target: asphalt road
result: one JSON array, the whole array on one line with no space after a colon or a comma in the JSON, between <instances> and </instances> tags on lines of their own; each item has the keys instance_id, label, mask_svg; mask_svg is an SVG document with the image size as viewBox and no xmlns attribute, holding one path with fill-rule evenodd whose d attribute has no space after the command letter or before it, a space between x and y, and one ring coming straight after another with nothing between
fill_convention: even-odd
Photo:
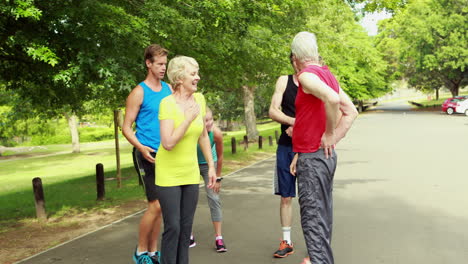
<instances>
[{"instance_id":1,"label":"asphalt road","mask_svg":"<svg viewBox=\"0 0 468 264\"><path fill-rule=\"evenodd\" d=\"M462 115L450 116L435 112L413 112L403 103L394 102L360 115L345 139L337 146L338 164L334 185L334 218L333 247L337 264L415 264L466 263L468 256L468 198L467 194L468 182L468 117ZM272 254L279 244L281 233L278 214L279 198L273 195L271 178L273 173L274 157L227 176L223 182L224 222L224 237L229 251L220 255L214 251L213 232L205 197L202 189L194 227L198 246L191 250L191 263L259 264L274 263L299 263L306 254L299 222L298 201L294 200L294 220L292 238L296 246L296 253L285 259L273 259ZM72 264L85 263L132 263L131 256L137 240L136 228L141 215L135 215L102 229L21 262L25 264L66 263Z\"/></svg>"}]
</instances>

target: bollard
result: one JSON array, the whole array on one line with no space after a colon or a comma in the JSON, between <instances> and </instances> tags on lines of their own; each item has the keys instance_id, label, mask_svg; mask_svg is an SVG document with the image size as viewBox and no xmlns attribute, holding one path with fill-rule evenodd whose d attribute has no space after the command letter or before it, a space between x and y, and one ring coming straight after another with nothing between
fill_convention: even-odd
<instances>
[{"instance_id":1,"label":"bollard","mask_svg":"<svg viewBox=\"0 0 468 264\"><path fill-rule=\"evenodd\" d=\"M275 130L275 141L278 142L279 134L278 136L278 132L279 131Z\"/></svg>"},{"instance_id":2,"label":"bollard","mask_svg":"<svg viewBox=\"0 0 468 264\"><path fill-rule=\"evenodd\" d=\"M103 164L99 163L97 164L96 165L96 175L97 193L97 200L100 201L104 200L105 196L105 190L104 175L104 171Z\"/></svg>"},{"instance_id":3,"label":"bollard","mask_svg":"<svg viewBox=\"0 0 468 264\"><path fill-rule=\"evenodd\" d=\"M247 135L244 135L244 149L245 151L248 147L248 139Z\"/></svg>"},{"instance_id":4,"label":"bollard","mask_svg":"<svg viewBox=\"0 0 468 264\"><path fill-rule=\"evenodd\" d=\"M36 213L36 217L40 220L44 220L44 222L47 218L47 217L45 209L45 202L44 195L41 178L37 177L32 180L34 196L35 200Z\"/></svg>"},{"instance_id":5,"label":"bollard","mask_svg":"<svg viewBox=\"0 0 468 264\"><path fill-rule=\"evenodd\" d=\"M262 149L263 145L263 141L262 143L263 139L263 137L261 136L259 136L258 141L258 145L259 149Z\"/></svg>"},{"instance_id":6,"label":"bollard","mask_svg":"<svg viewBox=\"0 0 468 264\"><path fill-rule=\"evenodd\" d=\"M267 137L269 138L269 146L273 146L273 141L272 136Z\"/></svg>"},{"instance_id":7,"label":"bollard","mask_svg":"<svg viewBox=\"0 0 468 264\"><path fill-rule=\"evenodd\" d=\"M236 154L236 140L234 136L233 138L232 136L231 141L232 154Z\"/></svg>"}]
</instances>

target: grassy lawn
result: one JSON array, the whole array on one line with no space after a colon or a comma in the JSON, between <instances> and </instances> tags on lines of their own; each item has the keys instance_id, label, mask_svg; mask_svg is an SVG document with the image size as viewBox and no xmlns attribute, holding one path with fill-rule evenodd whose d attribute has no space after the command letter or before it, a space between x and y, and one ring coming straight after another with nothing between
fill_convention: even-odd
<instances>
[{"instance_id":1,"label":"grassy lawn","mask_svg":"<svg viewBox=\"0 0 468 264\"><path fill-rule=\"evenodd\" d=\"M0 226L12 224L18 219L35 218L35 209L32 188L32 179L39 176L43 181L46 210L49 216L56 216L72 214L92 209L108 207L131 200L144 199L144 194L139 184L133 165L131 154L131 147L123 138L121 147L122 188L118 189L115 178L116 172L115 152L112 141L87 145L83 145L81 153L77 154L65 153L71 150L70 146L49 146L40 154L55 152L57 155L30 157L25 153L24 158L0 160ZM268 141L268 135L274 137L274 130L280 130L277 123L273 122L257 126L260 133L265 139L262 150L258 150L258 145L253 143L249 144L249 148L245 151L242 145L237 145L237 154L231 154L231 137L235 137L238 142L242 140L245 131L227 132L224 137L225 157L224 175L252 162L253 158L261 153L274 154L277 145L269 146ZM96 203L95 164L103 163L105 173L106 201Z\"/></svg>"},{"instance_id":2,"label":"grassy lawn","mask_svg":"<svg viewBox=\"0 0 468 264\"><path fill-rule=\"evenodd\" d=\"M416 102L422 104L424 108L425 107L428 107L441 106L443 102L447 99L452 97L453 96L449 93L440 94L440 95L438 100L435 100L435 97L431 100L426 99L422 100L416 100ZM466 91L460 90L459 95L468 95L468 91Z\"/></svg>"}]
</instances>

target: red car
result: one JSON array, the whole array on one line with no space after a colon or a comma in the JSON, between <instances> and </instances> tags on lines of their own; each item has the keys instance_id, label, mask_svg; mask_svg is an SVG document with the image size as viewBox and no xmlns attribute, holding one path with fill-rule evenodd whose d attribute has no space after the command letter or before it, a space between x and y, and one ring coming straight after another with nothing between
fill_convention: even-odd
<instances>
[{"instance_id":1,"label":"red car","mask_svg":"<svg viewBox=\"0 0 468 264\"><path fill-rule=\"evenodd\" d=\"M442 111L445 112L450 115L454 113L456 108L458 104L458 102L460 102L468 99L468 96L457 96L455 97L446 99L442 105Z\"/></svg>"}]
</instances>

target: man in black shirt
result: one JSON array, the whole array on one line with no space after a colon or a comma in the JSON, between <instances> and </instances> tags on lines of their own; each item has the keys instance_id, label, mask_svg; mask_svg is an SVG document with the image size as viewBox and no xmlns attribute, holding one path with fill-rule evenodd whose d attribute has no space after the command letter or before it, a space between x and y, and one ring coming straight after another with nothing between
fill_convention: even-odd
<instances>
[{"instance_id":1,"label":"man in black shirt","mask_svg":"<svg viewBox=\"0 0 468 264\"><path fill-rule=\"evenodd\" d=\"M294 155L292 151L292 137L293 127L295 120L295 100L298 87L297 72L293 75L285 75L278 78L269 110L269 116L275 121L281 123L281 135L278 141L276 168L274 178L274 184L275 194L281 196L280 205L280 217L283 235L282 241L278 250L274 253L274 257L283 258L294 253L293 244L291 240L292 206L292 198L296 196L296 178L290 172L290 165ZM292 56L290 55L291 65L292 63Z\"/></svg>"}]
</instances>

